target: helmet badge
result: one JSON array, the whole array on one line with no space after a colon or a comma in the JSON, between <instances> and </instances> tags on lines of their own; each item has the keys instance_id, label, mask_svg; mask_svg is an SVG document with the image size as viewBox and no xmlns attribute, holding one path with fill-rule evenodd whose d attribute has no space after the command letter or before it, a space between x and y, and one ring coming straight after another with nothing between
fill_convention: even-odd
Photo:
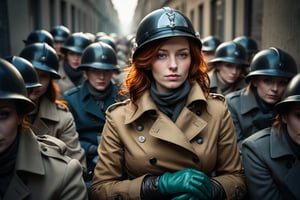
<instances>
[{"instance_id":1,"label":"helmet badge","mask_svg":"<svg viewBox=\"0 0 300 200\"><path fill-rule=\"evenodd\" d=\"M170 22L170 23L169 27L174 28L175 26L175 21L174 23L175 18L175 14L173 10L174 9L168 9L166 13L166 15L167 15Z\"/></svg>"}]
</instances>

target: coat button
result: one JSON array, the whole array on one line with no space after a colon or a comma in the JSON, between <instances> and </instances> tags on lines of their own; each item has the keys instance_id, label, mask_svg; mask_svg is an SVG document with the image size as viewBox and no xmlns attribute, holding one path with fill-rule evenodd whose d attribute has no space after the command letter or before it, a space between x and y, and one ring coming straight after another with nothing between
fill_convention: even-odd
<instances>
[{"instance_id":1,"label":"coat button","mask_svg":"<svg viewBox=\"0 0 300 200\"><path fill-rule=\"evenodd\" d=\"M195 156L195 157L192 158L192 159L194 163L198 163L199 162L199 158Z\"/></svg>"},{"instance_id":2,"label":"coat button","mask_svg":"<svg viewBox=\"0 0 300 200\"><path fill-rule=\"evenodd\" d=\"M201 115L201 111L196 111L196 115L199 116Z\"/></svg>"},{"instance_id":3,"label":"coat button","mask_svg":"<svg viewBox=\"0 0 300 200\"><path fill-rule=\"evenodd\" d=\"M145 141L145 137L144 136L140 136L139 135L138 140L140 143L144 143Z\"/></svg>"},{"instance_id":4,"label":"coat button","mask_svg":"<svg viewBox=\"0 0 300 200\"><path fill-rule=\"evenodd\" d=\"M41 151L42 150L44 152L48 151L47 150L47 147L42 147Z\"/></svg>"},{"instance_id":5,"label":"coat button","mask_svg":"<svg viewBox=\"0 0 300 200\"><path fill-rule=\"evenodd\" d=\"M155 165L157 163L157 159L155 157L151 157L149 160L149 161L151 165Z\"/></svg>"},{"instance_id":6,"label":"coat button","mask_svg":"<svg viewBox=\"0 0 300 200\"><path fill-rule=\"evenodd\" d=\"M196 139L198 140L196 141L198 144L202 144L203 143L203 139L204 138L200 137Z\"/></svg>"},{"instance_id":7,"label":"coat button","mask_svg":"<svg viewBox=\"0 0 300 200\"><path fill-rule=\"evenodd\" d=\"M136 128L137 131L143 131L144 130L144 126L142 124L138 124Z\"/></svg>"}]
</instances>

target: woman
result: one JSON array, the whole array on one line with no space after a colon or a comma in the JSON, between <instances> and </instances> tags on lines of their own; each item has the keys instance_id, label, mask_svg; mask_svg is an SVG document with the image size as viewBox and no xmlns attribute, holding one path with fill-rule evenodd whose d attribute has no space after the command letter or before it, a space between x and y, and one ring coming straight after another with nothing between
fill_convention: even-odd
<instances>
[{"instance_id":1,"label":"woman","mask_svg":"<svg viewBox=\"0 0 300 200\"><path fill-rule=\"evenodd\" d=\"M25 120L25 115L34 110L34 103L26 97L26 90L25 85L20 73L7 61L0 59L0 177L0 199L5 200L9 200L14 199L18 200L25 199L79 199L77 200L87 199L87 192L82 177L82 168L77 160L71 159L63 154L66 147L62 142L51 136L35 136Z\"/></svg>"},{"instance_id":2,"label":"woman","mask_svg":"<svg viewBox=\"0 0 300 200\"><path fill-rule=\"evenodd\" d=\"M67 155L80 161L83 167L85 167L85 157L84 152L80 145L74 119L65 102L57 99L59 92L55 80L56 79L61 78L57 72L58 66L58 58L54 49L45 43L35 43L26 47L21 51L20 56L30 61L36 70L39 78L39 82L43 85L40 87L33 88L28 96L37 106L35 110L28 115L28 119L34 132L40 135L51 135L65 142L68 148L66 152Z\"/></svg>"},{"instance_id":3,"label":"woman","mask_svg":"<svg viewBox=\"0 0 300 200\"><path fill-rule=\"evenodd\" d=\"M82 58L82 62L78 69L84 71L87 79L80 87L74 88L66 91L64 97L67 102L74 117L77 131L79 134L79 140L82 147L85 151L87 160L87 176L85 178L87 185L89 186L92 178L95 165L98 158L97 149L105 121L105 112L108 107L109 106L117 101L118 93L118 88L111 81L113 70L117 69L117 58L114 50L109 45L102 42L90 44L83 53Z\"/></svg>"},{"instance_id":4,"label":"woman","mask_svg":"<svg viewBox=\"0 0 300 200\"><path fill-rule=\"evenodd\" d=\"M286 87L289 81L297 72L297 67L295 61L289 54L278 48L271 47L271 48L262 50L253 57L250 66L250 72L246 77L247 87L227 95L226 97L228 105L235 127L238 143L240 148L243 140L258 131L271 126L274 120L275 115L274 108L273 110L275 104L280 101Z\"/></svg>"},{"instance_id":5,"label":"woman","mask_svg":"<svg viewBox=\"0 0 300 200\"><path fill-rule=\"evenodd\" d=\"M291 81L287 87L281 101L274 106L278 114L272 128L268 128L258 132L245 140L242 147L243 154L243 158L245 165L245 170L249 191L250 199L262 199L283 200L287 199L294 200L300 198L299 182L300 178L300 137L299 133L300 127L300 74L297 74Z\"/></svg>"},{"instance_id":6,"label":"woman","mask_svg":"<svg viewBox=\"0 0 300 200\"><path fill-rule=\"evenodd\" d=\"M219 45L216 50L215 57L207 63L212 66L212 70L209 72L210 84L210 92L221 94L225 96L226 95L231 92L236 91L245 87L246 85L244 78L245 73L246 69L249 65L246 56L246 51L243 46L235 42L232 41L228 42L224 42Z\"/></svg>"},{"instance_id":7,"label":"woman","mask_svg":"<svg viewBox=\"0 0 300 200\"><path fill-rule=\"evenodd\" d=\"M243 196L245 189L245 181L234 132L234 127L222 95L209 95L207 67L201 53L201 42L197 36L188 18L178 11L170 8L162 8L152 12L143 19L139 25L136 37L136 48L133 55L130 69L126 82L126 93L130 95L130 100L115 104L109 107L106 114L106 123L102 132L101 144L98 148L99 158L96 166L90 192L91 199L167 199L171 198L186 199L238 199Z\"/></svg>"},{"instance_id":8,"label":"woman","mask_svg":"<svg viewBox=\"0 0 300 200\"><path fill-rule=\"evenodd\" d=\"M60 89L60 94L61 94L60 98L64 98L63 97L64 92L71 88L76 87L82 84L85 79L83 71L77 69L81 63L81 58L83 50L91 43L90 39L83 33L81 32L77 32L70 35L65 42L65 44L61 47L61 51L64 55L64 61L62 62L62 66L59 67L58 71L59 75L60 73L61 79L57 80L58 85Z\"/></svg>"}]
</instances>

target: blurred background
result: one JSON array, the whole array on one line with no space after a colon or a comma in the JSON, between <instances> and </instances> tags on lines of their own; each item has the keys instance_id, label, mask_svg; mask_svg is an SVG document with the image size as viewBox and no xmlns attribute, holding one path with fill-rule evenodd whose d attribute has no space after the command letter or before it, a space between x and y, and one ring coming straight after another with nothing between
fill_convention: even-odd
<instances>
[{"instance_id":1,"label":"blurred background","mask_svg":"<svg viewBox=\"0 0 300 200\"><path fill-rule=\"evenodd\" d=\"M21 0L0 0L0 57L19 54L19 52L24 46L23 40L26 39L27 35L34 30L39 29L49 30L56 25L65 25L73 32L86 32L94 34L99 32L103 32L125 38L134 35L138 24L143 17L150 12L155 9L167 6L177 9L181 11L190 18L196 30L200 33L200 37L203 38L209 35L213 35L224 41L228 41L243 35L251 37L257 42L259 49L267 48L273 46L280 48L288 52L295 58L299 71L300 61L300 0Z\"/></svg>"}]
</instances>

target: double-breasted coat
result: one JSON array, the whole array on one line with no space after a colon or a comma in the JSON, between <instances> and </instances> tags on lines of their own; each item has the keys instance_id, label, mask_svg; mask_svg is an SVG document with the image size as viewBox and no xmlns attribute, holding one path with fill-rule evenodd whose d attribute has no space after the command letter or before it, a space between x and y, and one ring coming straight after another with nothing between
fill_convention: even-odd
<instances>
[{"instance_id":1,"label":"double-breasted coat","mask_svg":"<svg viewBox=\"0 0 300 200\"><path fill-rule=\"evenodd\" d=\"M298 156L292 151L288 141L286 132L275 133L271 127L260 131L251 136L244 141L242 147L245 171L250 199L256 200L259 199L286 200L293 200L300 199L299 181L300 179L300 167L299 154Z\"/></svg>"},{"instance_id":2,"label":"double-breasted coat","mask_svg":"<svg viewBox=\"0 0 300 200\"><path fill-rule=\"evenodd\" d=\"M113 86L111 93L107 96L103 102L102 107L99 106L93 96L89 93L87 80L79 87L66 91L64 97L67 102L74 117L77 131L79 134L79 140L82 147L85 151L87 160L87 166L88 170L94 170L95 164L94 157L98 156L96 151L105 121L106 118L105 113L106 110L111 104L115 103L118 95L117 87ZM91 146L96 146L95 152L91 152Z\"/></svg>"},{"instance_id":3,"label":"double-breasted coat","mask_svg":"<svg viewBox=\"0 0 300 200\"><path fill-rule=\"evenodd\" d=\"M238 145L241 150L241 145L243 140L258 131L271 126L275 116L274 112L270 112L264 113L257 102L256 98L253 92L244 88L240 90L229 94L225 96L234 124L237 137Z\"/></svg>"},{"instance_id":4,"label":"double-breasted coat","mask_svg":"<svg viewBox=\"0 0 300 200\"><path fill-rule=\"evenodd\" d=\"M53 137L45 135L43 136L35 136L30 129L23 129L20 134L19 144L14 174L3 197L2 200L32 200L43 199L52 200L56 199L65 200L82 200L87 199L87 194L86 187L82 178L82 168L79 162L75 159L65 156L64 153L66 147L64 143Z\"/></svg>"},{"instance_id":5,"label":"double-breasted coat","mask_svg":"<svg viewBox=\"0 0 300 200\"><path fill-rule=\"evenodd\" d=\"M31 127L34 133L38 135L50 135L55 137L61 140L66 143L67 147L66 155L67 155L80 161L80 162L85 169L86 163L85 152L81 147L79 141L79 137L76 128L75 122L71 112L64 107L52 102L46 97L42 97L40 100L39 108L38 112L31 123Z\"/></svg>"},{"instance_id":6,"label":"double-breasted coat","mask_svg":"<svg viewBox=\"0 0 300 200\"><path fill-rule=\"evenodd\" d=\"M186 105L183 109L175 123L169 119L166 115L159 111L158 108L152 100L148 91L136 102L139 107L135 107L129 100L110 106L107 111L107 120L102 133L102 139L98 148L99 158L94 173L93 181L90 190L91 199L140 199L140 190L143 179L146 175L161 175L166 171L172 172L186 168L194 168L202 171L211 176L222 185L226 193L228 199L239 198L245 190L245 184L244 175L236 141L233 124L222 95L211 95L206 99L199 85L194 84L189 94ZM121 177L126 174L129 180L121 181ZM206 110L202 105L207 105Z\"/></svg>"}]
</instances>

